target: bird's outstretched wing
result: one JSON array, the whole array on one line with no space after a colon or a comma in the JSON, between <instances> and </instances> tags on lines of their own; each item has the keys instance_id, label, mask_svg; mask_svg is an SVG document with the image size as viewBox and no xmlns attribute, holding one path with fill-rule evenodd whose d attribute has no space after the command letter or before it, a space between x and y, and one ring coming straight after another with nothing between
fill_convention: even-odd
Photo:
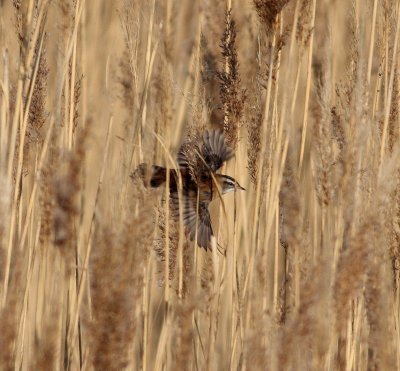
<instances>
[{"instance_id":1,"label":"bird's outstretched wing","mask_svg":"<svg viewBox=\"0 0 400 371\"><path fill-rule=\"evenodd\" d=\"M206 163L212 172L216 172L220 168L221 168L224 162L232 158L234 155L233 149L229 147L227 143L224 135L221 130L207 130L203 135L203 141L204 143L202 151L202 155Z\"/></svg>"},{"instance_id":2,"label":"bird's outstretched wing","mask_svg":"<svg viewBox=\"0 0 400 371\"><path fill-rule=\"evenodd\" d=\"M213 234L210 215L208 209L209 200L200 200L197 208L197 192L193 190L186 190L184 189L182 193L182 212L184 224L188 230L191 242L195 239L196 233L196 226L197 228L197 243L199 247L203 247L206 251L209 247L211 238ZM175 192L170 195L171 201L171 206L172 214L175 218L179 218L179 199L178 192Z\"/></svg>"},{"instance_id":3,"label":"bird's outstretched wing","mask_svg":"<svg viewBox=\"0 0 400 371\"><path fill-rule=\"evenodd\" d=\"M224 134L221 130L208 130L204 132L202 139L202 143L189 143L185 142L180 149L177 156L178 163L181 168L188 168L192 167L192 169L195 173L203 175L210 172L214 173L220 168L221 168L224 162L227 161L233 157L234 153L227 143Z\"/></svg>"}]
</instances>

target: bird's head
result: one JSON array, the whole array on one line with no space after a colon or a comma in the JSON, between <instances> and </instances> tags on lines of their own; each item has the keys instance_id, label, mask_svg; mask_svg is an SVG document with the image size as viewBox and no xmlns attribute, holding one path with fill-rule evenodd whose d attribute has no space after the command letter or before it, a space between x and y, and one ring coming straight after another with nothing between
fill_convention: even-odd
<instances>
[{"instance_id":1,"label":"bird's head","mask_svg":"<svg viewBox=\"0 0 400 371\"><path fill-rule=\"evenodd\" d=\"M239 190L245 190L235 179L231 177L226 175L222 175L218 174L217 179L223 195L224 194L225 194L232 191Z\"/></svg>"}]
</instances>

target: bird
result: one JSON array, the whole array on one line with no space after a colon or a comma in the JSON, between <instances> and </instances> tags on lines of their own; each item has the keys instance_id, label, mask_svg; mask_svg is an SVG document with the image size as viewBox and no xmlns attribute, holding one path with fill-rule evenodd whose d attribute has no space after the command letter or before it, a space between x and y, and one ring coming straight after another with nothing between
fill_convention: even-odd
<instances>
[{"instance_id":1,"label":"bird","mask_svg":"<svg viewBox=\"0 0 400 371\"><path fill-rule=\"evenodd\" d=\"M211 238L214 234L208 209L210 202L219 196L237 190L245 190L233 177L217 173L224 163L234 157L234 151L227 143L223 131L216 129L205 130L198 143L185 143L180 147L177 157L178 169L169 169L169 177L167 177L167 168L153 164L148 175L150 188L156 188L165 185L168 178L171 214L177 219L181 209L183 222L191 241L195 239L197 231L197 245L206 250L211 249ZM147 164L140 164L139 169L143 179L148 169ZM180 183L182 206L180 210L179 206Z\"/></svg>"}]
</instances>

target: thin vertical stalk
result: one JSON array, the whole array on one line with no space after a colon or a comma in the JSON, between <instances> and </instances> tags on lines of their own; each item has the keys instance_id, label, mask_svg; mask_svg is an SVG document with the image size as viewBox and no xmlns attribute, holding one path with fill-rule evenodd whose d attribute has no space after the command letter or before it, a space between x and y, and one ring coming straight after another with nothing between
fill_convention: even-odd
<instances>
[{"instance_id":1,"label":"thin vertical stalk","mask_svg":"<svg viewBox=\"0 0 400 371\"><path fill-rule=\"evenodd\" d=\"M311 34L309 44L308 57L307 78L304 107L303 116L302 132L301 139L299 161L299 169L301 172L303 162L305 146L306 135L307 131L308 115L308 110L310 95L311 84L312 70L313 44L314 36L315 18L316 6L316 0L312 0L312 15L310 27L311 29Z\"/></svg>"}]
</instances>

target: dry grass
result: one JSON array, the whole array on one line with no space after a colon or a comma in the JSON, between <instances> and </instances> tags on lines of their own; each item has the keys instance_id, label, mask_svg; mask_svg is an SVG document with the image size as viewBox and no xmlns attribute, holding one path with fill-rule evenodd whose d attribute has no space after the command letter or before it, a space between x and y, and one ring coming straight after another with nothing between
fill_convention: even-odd
<instances>
[{"instance_id":1,"label":"dry grass","mask_svg":"<svg viewBox=\"0 0 400 371\"><path fill-rule=\"evenodd\" d=\"M400 370L400 52L400 3L394 0L256 0L252 1L182 0L146 1L18 0L0 2L0 327L0 370L94 369L99 370ZM171 220L167 190L152 191L144 187L134 170L143 162L175 167L177 149L187 136L187 152L205 127L222 128L237 154L224 168L224 172L235 177L248 191L226 196L223 204L216 200L210 211L220 247L206 253L186 239L181 221Z\"/></svg>"}]
</instances>

